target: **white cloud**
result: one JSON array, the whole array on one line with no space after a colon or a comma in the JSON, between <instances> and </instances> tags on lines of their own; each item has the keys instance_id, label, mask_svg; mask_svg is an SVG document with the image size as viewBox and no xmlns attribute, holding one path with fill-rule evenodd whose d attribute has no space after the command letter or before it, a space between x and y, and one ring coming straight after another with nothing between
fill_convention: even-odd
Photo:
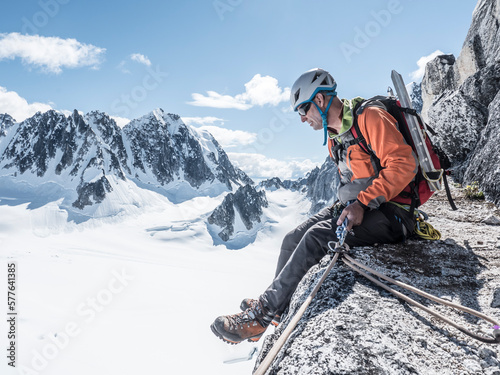
<instances>
[{"instance_id":1,"label":"white cloud","mask_svg":"<svg viewBox=\"0 0 500 375\"><path fill-rule=\"evenodd\" d=\"M117 66L116 68L120 70L122 73L127 74L131 74L130 70L129 70L126 68L125 67L126 61L124 60L122 60Z\"/></svg>"},{"instance_id":2,"label":"white cloud","mask_svg":"<svg viewBox=\"0 0 500 375\"><path fill-rule=\"evenodd\" d=\"M436 57L445 53L441 52L443 51L437 50L435 51L429 55L421 57L417 62L417 64L419 68L416 70L410 73L410 78L415 81L419 81L423 78L425 71L425 65Z\"/></svg>"},{"instance_id":3,"label":"white cloud","mask_svg":"<svg viewBox=\"0 0 500 375\"><path fill-rule=\"evenodd\" d=\"M44 112L53 108L50 105L43 103L36 102L32 103L28 103L26 99L23 98L13 91L9 91L5 88L0 86L0 113L7 113L13 117L16 121L20 122L24 120L29 117L33 116L38 111Z\"/></svg>"},{"instance_id":4,"label":"white cloud","mask_svg":"<svg viewBox=\"0 0 500 375\"><path fill-rule=\"evenodd\" d=\"M136 53L130 55L130 59L139 63L143 64L147 66L151 66L151 62L149 59L149 58L142 54Z\"/></svg>"},{"instance_id":5,"label":"white cloud","mask_svg":"<svg viewBox=\"0 0 500 375\"><path fill-rule=\"evenodd\" d=\"M89 44L83 44L74 39L64 39L56 37L45 37L37 35L24 35L15 32L13 33L0 33L0 60L20 58L24 64L40 67L44 72L61 73L63 68L76 68L88 66L96 69L102 61L102 57L106 50Z\"/></svg>"},{"instance_id":6,"label":"white cloud","mask_svg":"<svg viewBox=\"0 0 500 375\"><path fill-rule=\"evenodd\" d=\"M127 118L116 116L110 116L110 118L114 119L117 124L118 127L122 128L130 122L131 120Z\"/></svg>"},{"instance_id":7,"label":"white cloud","mask_svg":"<svg viewBox=\"0 0 500 375\"><path fill-rule=\"evenodd\" d=\"M251 144L257 140L257 134L239 130L232 130L215 126L206 125L197 128L202 131L207 131L212 134L224 149L242 146L246 146Z\"/></svg>"},{"instance_id":8,"label":"white cloud","mask_svg":"<svg viewBox=\"0 0 500 375\"><path fill-rule=\"evenodd\" d=\"M142 54L136 53L134 53L129 56L129 59L138 63L148 66L148 67L152 65L152 64L148 57ZM127 63L128 60L123 60L115 67L120 71L125 74L131 74L131 71L126 67Z\"/></svg>"},{"instance_id":9,"label":"white cloud","mask_svg":"<svg viewBox=\"0 0 500 375\"><path fill-rule=\"evenodd\" d=\"M260 74L256 74L245 86L246 92L241 95L244 100L249 102L253 105L263 106L267 104L274 106L276 106L281 102L289 100L290 96L290 88L281 89L278 85L278 80L270 76L266 76L262 77Z\"/></svg>"},{"instance_id":10,"label":"white cloud","mask_svg":"<svg viewBox=\"0 0 500 375\"><path fill-rule=\"evenodd\" d=\"M316 167L322 164L315 163L308 159L299 161L295 160L286 161L269 158L262 154L250 153L228 153L229 158L233 164L241 169L252 178L257 179L265 179L273 177L278 177L283 180L286 179L296 179L302 177Z\"/></svg>"},{"instance_id":11,"label":"white cloud","mask_svg":"<svg viewBox=\"0 0 500 375\"><path fill-rule=\"evenodd\" d=\"M240 98L236 97L232 97L228 95L221 95L216 92L212 91L207 91L208 97L198 93L192 93L193 102L189 102L187 103L196 106L208 107L217 108L231 108L235 109L246 110L253 106L247 103L246 103Z\"/></svg>"},{"instance_id":12,"label":"white cloud","mask_svg":"<svg viewBox=\"0 0 500 375\"><path fill-rule=\"evenodd\" d=\"M207 91L207 95L196 93L191 94L194 101L187 103L192 105L219 108L231 108L235 109L246 110L254 106L262 106L267 105L276 106L281 102L289 100L290 92L290 88L280 88L276 78L269 76L263 76L256 74L250 81L245 84L245 92L234 96L226 95L222 95L214 91Z\"/></svg>"},{"instance_id":13,"label":"white cloud","mask_svg":"<svg viewBox=\"0 0 500 375\"><path fill-rule=\"evenodd\" d=\"M186 124L194 126L195 125L202 125L200 126L207 125L214 125L215 123L219 123L222 125L224 124L224 120L216 117L208 116L206 117L182 117L182 119Z\"/></svg>"}]
</instances>

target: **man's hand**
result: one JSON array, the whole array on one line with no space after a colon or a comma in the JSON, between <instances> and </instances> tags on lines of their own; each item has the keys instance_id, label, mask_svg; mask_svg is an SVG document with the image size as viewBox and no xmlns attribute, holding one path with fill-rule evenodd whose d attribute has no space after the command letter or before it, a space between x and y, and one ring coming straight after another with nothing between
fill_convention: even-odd
<instances>
[{"instance_id":1,"label":"man's hand","mask_svg":"<svg viewBox=\"0 0 500 375\"><path fill-rule=\"evenodd\" d=\"M358 226L362 223L364 215L364 211L363 207L356 200L355 202L347 206L342 212L336 224L338 226L342 225L343 222L346 217L348 218L348 222L347 229L349 232L353 226Z\"/></svg>"}]
</instances>

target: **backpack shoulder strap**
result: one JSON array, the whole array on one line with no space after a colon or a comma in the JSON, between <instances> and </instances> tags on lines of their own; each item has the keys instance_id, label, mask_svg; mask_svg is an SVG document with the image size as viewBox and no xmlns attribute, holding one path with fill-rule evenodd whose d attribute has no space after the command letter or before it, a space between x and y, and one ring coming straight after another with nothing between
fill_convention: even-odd
<instances>
[{"instance_id":1,"label":"backpack shoulder strap","mask_svg":"<svg viewBox=\"0 0 500 375\"><path fill-rule=\"evenodd\" d=\"M382 103L371 100L373 99L369 99L362 102L360 102L354 107L353 112L353 125L351 128L351 132L355 141L360 147L364 152L368 154L376 166L378 173L383 169L380 164L380 160L368 144L358 125L358 117L367 106L371 106L372 104L375 106L380 106L381 108L385 108Z\"/></svg>"}]
</instances>

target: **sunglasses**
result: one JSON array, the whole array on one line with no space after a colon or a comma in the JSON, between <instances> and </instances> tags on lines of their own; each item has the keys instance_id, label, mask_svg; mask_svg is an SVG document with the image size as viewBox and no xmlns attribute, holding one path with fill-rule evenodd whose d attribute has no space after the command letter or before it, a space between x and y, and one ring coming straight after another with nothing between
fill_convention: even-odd
<instances>
[{"instance_id":1,"label":"sunglasses","mask_svg":"<svg viewBox=\"0 0 500 375\"><path fill-rule=\"evenodd\" d=\"M304 116L306 115L310 108L312 104L312 102L308 102L300 106L297 110L299 114L299 115Z\"/></svg>"}]
</instances>

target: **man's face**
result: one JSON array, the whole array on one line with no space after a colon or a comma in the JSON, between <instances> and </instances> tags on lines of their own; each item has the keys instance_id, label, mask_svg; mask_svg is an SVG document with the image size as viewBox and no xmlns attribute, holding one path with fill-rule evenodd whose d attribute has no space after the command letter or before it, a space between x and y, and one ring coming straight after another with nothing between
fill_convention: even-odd
<instances>
[{"instance_id":1,"label":"man's face","mask_svg":"<svg viewBox=\"0 0 500 375\"><path fill-rule=\"evenodd\" d=\"M302 122L306 122L315 130L319 130L323 129L322 120L322 118L315 104L313 103L309 103L311 104L309 109L305 115L301 115L300 117ZM301 105L301 107L305 106L307 103Z\"/></svg>"}]
</instances>

